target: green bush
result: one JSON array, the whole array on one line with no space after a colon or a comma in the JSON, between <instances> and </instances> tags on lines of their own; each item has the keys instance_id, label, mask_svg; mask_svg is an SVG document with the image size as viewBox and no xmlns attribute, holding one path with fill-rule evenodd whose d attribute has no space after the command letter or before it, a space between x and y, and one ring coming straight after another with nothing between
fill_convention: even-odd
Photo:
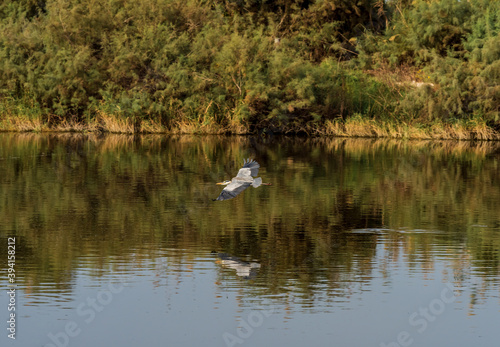
<instances>
[{"instance_id":1,"label":"green bush","mask_svg":"<svg viewBox=\"0 0 500 347\"><path fill-rule=\"evenodd\" d=\"M5 0L0 5L0 102L12 111L12 99L23 105L35 105L44 120L69 120L85 123L99 122L98 116L104 114L137 124L149 119L167 128L183 123L215 124L223 127L236 124L248 130L271 129L278 131L293 131L319 127L327 120L359 114L375 119L389 118L394 121L410 121L414 119L454 119L480 116L493 125L498 124L500 39L499 30L500 2L484 0L459 1L305 0L262 1L258 0L224 1L216 0ZM422 89L408 88L368 74L363 70L387 67L396 70L405 66L420 72L432 86Z\"/></svg>"},{"instance_id":2,"label":"green bush","mask_svg":"<svg viewBox=\"0 0 500 347\"><path fill-rule=\"evenodd\" d=\"M360 51L359 64L365 68L378 68L382 66L389 66L395 69L406 66L414 67L414 71L420 69L421 73L414 76L415 81L428 83L424 89L408 89L396 108L397 113L419 119L438 119L449 121L479 116L495 128L499 126L500 97L499 80L500 38L500 1L479 0L463 1L451 0L433 1L417 0L402 8L394 1L392 25L388 26L384 36L369 34L362 39L358 47Z\"/></svg>"}]
</instances>

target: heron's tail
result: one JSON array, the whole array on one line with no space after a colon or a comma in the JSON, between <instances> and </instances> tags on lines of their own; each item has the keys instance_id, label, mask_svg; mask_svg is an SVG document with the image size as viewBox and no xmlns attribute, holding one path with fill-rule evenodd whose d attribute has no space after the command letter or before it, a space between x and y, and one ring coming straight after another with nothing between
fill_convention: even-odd
<instances>
[{"instance_id":1,"label":"heron's tail","mask_svg":"<svg viewBox=\"0 0 500 347\"><path fill-rule=\"evenodd\" d=\"M262 179L259 177L257 178L255 178L252 184L253 187L255 188L259 187L262 183Z\"/></svg>"}]
</instances>

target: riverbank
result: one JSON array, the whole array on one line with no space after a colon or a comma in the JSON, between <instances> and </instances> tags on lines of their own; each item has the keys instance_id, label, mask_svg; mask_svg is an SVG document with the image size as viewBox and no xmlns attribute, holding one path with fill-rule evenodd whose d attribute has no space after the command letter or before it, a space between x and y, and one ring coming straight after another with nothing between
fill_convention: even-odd
<instances>
[{"instance_id":1,"label":"riverbank","mask_svg":"<svg viewBox=\"0 0 500 347\"><path fill-rule=\"evenodd\" d=\"M441 121L426 124L418 123L379 121L358 116L330 121L317 125L303 126L295 128L286 126L282 129L271 129L265 128L252 130L245 126L236 122L225 126L214 124L191 121L177 122L169 127L150 120L145 120L135 123L129 119L121 119L107 115L99 115L89 123L73 122L65 120L58 123L52 123L41 120L41 117L33 118L13 116L0 117L0 131L7 132L65 132L129 134L207 134L246 135L259 134L263 135L278 134L293 134L313 136L356 137L388 138L405 139L488 140L500 141L500 133L487 125L483 121L473 120L458 121L454 123L445 123Z\"/></svg>"},{"instance_id":2,"label":"riverbank","mask_svg":"<svg viewBox=\"0 0 500 347\"><path fill-rule=\"evenodd\" d=\"M368 0L357 2L335 0L267 2L244 0L236 2L187 0L104 0L99 2L83 0L66 4L59 0L23 1L8 0L0 9L0 131L65 131L127 133L246 134L303 134L311 136L337 136L499 140L500 117L500 2L487 0L399 1Z\"/></svg>"}]
</instances>

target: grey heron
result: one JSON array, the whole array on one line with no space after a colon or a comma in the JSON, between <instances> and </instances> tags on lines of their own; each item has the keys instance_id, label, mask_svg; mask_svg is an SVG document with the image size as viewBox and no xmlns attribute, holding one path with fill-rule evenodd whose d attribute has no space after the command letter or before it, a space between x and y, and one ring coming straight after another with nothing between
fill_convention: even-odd
<instances>
[{"instance_id":1,"label":"grey heron","mask_svg":"<svg viewBox=\"0 0 500 347\"><path fill-rule=\"evenodd\" d=\"M214 201L218 200L219 201L231 199L235 197L243 191L250 186L256 188L262 185L271 185L271 183L263 183L260 177L256 178L260 165L254 160L249 158L244 161L244 165L239 171L236 177L232 178L231 182L228 180L216 184L221 185L227 185L222 191L218 198L214 199Z\"/></svg>"}]
</instances>

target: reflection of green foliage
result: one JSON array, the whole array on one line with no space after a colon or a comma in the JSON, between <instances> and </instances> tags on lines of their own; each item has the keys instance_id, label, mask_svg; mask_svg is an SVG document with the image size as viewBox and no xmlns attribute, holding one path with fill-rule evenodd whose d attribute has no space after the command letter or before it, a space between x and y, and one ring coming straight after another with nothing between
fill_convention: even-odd
<instances>
[{"instance_id":1,"label":"reflection of green foliage","mask_svg":"<svg viewBox=\"0 0 500 347\"><path fill-rule=\"evenodd\" d=\"M403 247L402 255L411 267L417 262L425 267L432 267L436 251L456 258L458 249L466 255L466 260L453 265L455 273L464 272L470 261L482 265L479 270L485 275L498 268L500 241L497 207L500 196L497 158L490 155L499 149L497 143L402 142L362 140L272 140L262 143L249 138L152 137L110 136L102 139L80 135L21 135L1 134L0 139L0 174L3 178L0 188L0 237L16 234L20 248L17 266L21 280L30 285L51 281L64 289L71 281L75 267L107 268L113 255L131 263L146 258L154 259L157 250L165 247L186 250L188 254L208 253L213 250L254 257L263 264L259 273L269 291L278 292L291 280L307 288L327 278L331 287L340 286L346 275L370 278L379 235L372 233L351 233L352 229L382 228L389 229L384 235L389 253L396 258ZM211 201L221 190L213 183L233 177L245 157L256 157L262 166L260 175L274 186L248 190L236 199L221 203ZM423 233L397 231L424 229Z\"/></svg>"}]
</instances>

